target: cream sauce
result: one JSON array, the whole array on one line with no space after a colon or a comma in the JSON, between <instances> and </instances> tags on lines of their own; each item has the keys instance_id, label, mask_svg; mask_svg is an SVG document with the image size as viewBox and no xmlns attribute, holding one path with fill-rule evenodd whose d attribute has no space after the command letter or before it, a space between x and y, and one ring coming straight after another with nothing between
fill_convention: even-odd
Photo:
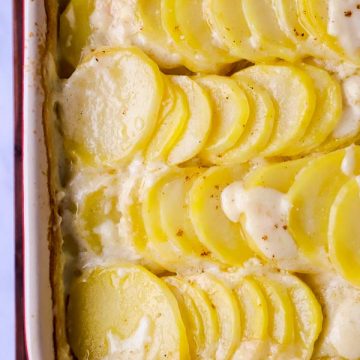
<instances>
[{"instance_id":1,"label":"cream sauce","mask_svg":"<svg viewBox=\"0 0 360 360\"><path fill-rule=\"evenodd\" d=\"M360 50L360 16L359 1L355 0L328 0L328 33L336 37L343 48L350 56L358 55Z\"/></svg>"},{"instance_id":2,"label":"cream sauce","mask_svg":"<svg viewBox=\"0 0 360 360\"><path fill-rule=\"evenodd\" d=\"M245 220L245 228L248 234L265 256L271 259L275 258L279 260L296 258L298 254L298 250L294 240L287 229L287 220L291 205L286 196L286 195L275 190L261 187L245 190L241 182L235 182L223 190L222 195L222 207L224 212L231 221L236 222L240 221L241 214L244 214Z\"/></svg>"}]
</instances>

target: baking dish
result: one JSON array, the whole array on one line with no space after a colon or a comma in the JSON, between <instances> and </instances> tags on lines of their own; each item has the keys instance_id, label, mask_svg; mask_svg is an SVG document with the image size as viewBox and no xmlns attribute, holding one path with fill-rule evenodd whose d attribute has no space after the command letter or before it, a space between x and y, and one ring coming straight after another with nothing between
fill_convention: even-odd
<instances>
[{"instance_id":1,"label":"baking dish","mask_svg":"<svg viewBox=\"0 0 360 360\"><path fill-rule=\"evenodd\" d=\"M53 335L51 295L49 276L48 226L49 212L48 191L44 191L47 187L47 165L42 124L42 113L43 93L40 74L40 65L46 30L46 20L44 4L42 0L30 1L13 2L14 36L15 116L15 185L16 193L15 198L16 220L16 359L50 359L54 358L53 349Z\"/></svg>"}]
</instances>

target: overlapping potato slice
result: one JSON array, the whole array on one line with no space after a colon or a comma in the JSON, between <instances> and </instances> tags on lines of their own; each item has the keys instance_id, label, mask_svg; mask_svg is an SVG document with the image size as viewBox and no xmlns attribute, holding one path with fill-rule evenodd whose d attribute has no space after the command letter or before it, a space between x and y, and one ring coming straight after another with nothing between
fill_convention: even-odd
<instances>
[{"instance_id":1,"label":"overlapping potato slice","mask_svg":"<svg viewBox=\"0 0 360 360\"><path fill-rule=\"evenodd\" d=\"M216 73L223 68L224 64L235 61L236 59L227 54L226 51L220 48L214 43L210 29L203 14L202 3L200 0L193 1L189 0L161 0L161 14L163 27L174 42L184 59L184 63L186 67L195 72L199 72Z\"/></svg>"},{"instance_id":2,"label":"overlapping potato slice","mask_svg":"<svg viewBox=\"0 0 360 360\"><path fill-rule=\"evenodd\" d=\"M246 170L246 166L238 166L234 168L224 167L213 167L209 169L198 178L194 183L189 194L189 208L190 218L200 241L213 253L215 257L224 262L231 265L240 265L253 255L242 234L240 225L229 220L226 216L222 209L221 202L221 193L224 188L231 183L242 178Z\"/></svg>"},{"instance_id":3,"label":"overlapping potato slice","mask_svg":"<svg viewBox=\"0 0 360 360\"><path fill-rule=\"evenodd\" d=\"M328 233L329 251L330 259L338 272L349 282L356 287L360 287L360 255L359 251L360 237L360 225L358 217L360 213L360 183L358 177L349 180L344 184L338 193L331 207Z\"/></svg>"},{"instance_id":4,"label":"overlapping potato slice","mask_svg":"<svg viewBox=\"0 0 360 360\"><path fill-rule=\"evenodd\" d=\"M157 128L146 150L146 159L150 161L165 160L170 150L182 132L189 118L189 111L186 97L182 89L166 77L164 77L165 81L165 88L163 100L160 109Z\"/></svg>"},{"instance_id":5,"label":"overlapping potato slice","mask_svg":"<svg viewBox=\"0 0 360 360\"><path fill-rule=\"evenodd\" d=\"M160 214L160 219L158 219L165 234L181 251L185 255L193 255L206 257L207 251L205 247L198 240L194 229L189 217L188 193L194 182L202 174L203 170L198 168L185 168L173 171L166 178L162 184L158 197L158 203Z\"/></svg>"},{"instance_id":6,"label":"overlapping potato slice","mask_svg":"<svg viewBox=\"0 0 360 360\"><path fill-rule=\"evenodd\" d=\"M304 134L314 113L316 95L313 83L311 79L305 72L294 66L277 64L279 65L257 65L249 67L236 74L236 78L249 78L264 87L271 94L276 105L276 116L274 124L274 129L268 145L262 154L268 157L282 154L285 151L296 141L300 139Z\"/></svg>"},{"instance_id":7,"label":"overlapping potato slice","mask_svg":"<svg viewBox=\"0 0 360 360\"><path fill-rule=\"evenodd\" d=\"M65 148L70 155L89 163L114 164L126 160L147 143L155 127L163 91L163 80L157 66L140 51L134 48L120 49L105 50L93 53L82 63L64 84L61 102L62 119L62 128L65 140Z\"/></svg>"},{"instance_id":8,"label":"overlapping potato slice","mask_svg":"<svg viewBox=\"0 0 360 360\"><path fill-rule=\"evenodd\" d=\"M294 313L294 309L289 296L285 288L278 282L264 276L258 276L254 278L265 295L268 307L269 325L269 336L278 344L284 345L292 343L294 340L294 320L295 322Z\"/></svg>"},{"instance_id":9,"label":"overlapping potato slice","mask_svg":"<svg viewBox=\"0 0 360 360\"><path fill-rule=\"evenodd\" d=\"M294 325L295 333L295 344L290 346L288 350L294 358L305 359L310 359L312 355L315 341L317 340L322 328L322 309L312 290L302 281L298 277L288 274L277 274L270 276L275 279L286 289L294 308L295 321Z\"/></svg>"},{"instance_id":10,"label":"overlapping potato slice","mask_svg":"<svg viewBox=\"0 0 360 360\"><path fill-rule=\"evenodd\" d=\"M303 52L307 50L303 48L305 45L304 41L308 38L308 34L304 28L301 24L297 12L297 8L296 1L292 0L272 0L273 4L276 14L279 25L281 29L286 35L289 38L296 44L298 44L298 51Z\"/></svg>"},{"instance_id":11,"label":"overlapping potato slice","mask_svg":"<svg viewBox=\"0 0 360 360\"><path fill-rule=\"evenodd\" d=\"M62 57L75 68L78 64L83 50L91 33L90 23L89 18L94 9L94 0L71 0L60 17L59 37L59 41Z\"/></svg>"},{"instance_id":12,"label":"overlapping potato slice","mask_svg":"<svg viewBox=\"0 0 360 360\"><path fill-rule=\"evenodd\" d=\"M302 153L308 153L322 144L335 128L340 118L342 110L342 97L340 85L327 71L311 65L306 64L302 64L301 69L305 70L312 79L315 86L316 96L316 107L312 118L304 136L294 144L292 146L284 155L294 155Z\"/></svg>"},{"instance_id":13,"label":"overlapping potato slice","mask_svg":"<svg viewBox=\"0 0 360 360\"><path fill-rule=\"evenodd\" d=\"M219 327L217 314L214 307L207 296L204 291L181 278L172 276L163 278L165 282L169 285L171 290L172 290L183 305L180 309L183 318L188 319L187 322L184 320L188 335L188 339L190 348L190 352L193 358L200 359L206 359L215 358L215 354L219 338Z\"/></svg>"},{"instance_id":14,"label":"overlapping potato slice","mask_svg":"<svg viewBox=\"0 0 360 360\"><path fill-rule=\"evenodd\" d=\"M272 0L260 0L256 1L250 0L243 0L242 5L244 16L251 31L252 37L258 48L263 49L271 55L269 56L285 59L292 61L296 58L296 46L287 36L282 30L279 24L274 7L273 8Z\"/></svg>"},{"instance_id":15,"label":"overlapping potato slice","mask_svg":"<svg viewBox=\"0 0 360 360\"><path fill-rule=\"evenodd\" d=\"M204 4L203 6L207 20L215 36L228 48L229 52L238 58L243 59L247 59L253 61L258 61L267 59L271 57L258 48L256 48L252 42L252 36L249 28L243 13L242 4L242 0L204 0Z\"/></svg>"},{"instance_id":16,"label":"overlapping potato slice","mask_svg":"<svg viewBox=\"0 0 360 360\"><path fill-rule=\"evenodd\" d=\"M109 236L114 236L113 232L117 232L116 227L120 220L121 215L117 208L117 199L106 186L102 186L94 191L87 194L79 204L77 204L78 210L74 222L75 230L78 236L88 244L92 251L98 254L101 254L103 237L101 227L105 225L108 230L106 234L110 232Z\"/></svg>"},{"instance_id":17,"label":"overlapping potato slice","mask_svg":"<svg viewBox=\"0 0 360 360\"><path fill-rule=\"evenodd\" d=\"M137 15L141 21L141 36L146 40L142 42L142 46L151 57L163 68L170 68L178 66L181 64L181 55L179 54L175 45L163 27L161 13L161 0L137 0Z\"/></svg>"},{"instance_id":18,"label":"overlapping potato slice","mask_svg":"<svg viewBox=\"0 0 360 360\"><path fill-rule=\"evenodd\" d=\"M237 349L236 349L232 358L233 360L248 359L260 359L265 357L268 350L268 307L266 299L262 291L255 281L252 278L248 277L243 279L238 286L234 289L239 303L243 327L243 336L240 344Z\"/></svg>"},{"instance_id":19,"label":"overlapping potato slice","mask_svg":"<svg viewBox=\"0 0 360 360\"><path fill-rule=\"evenodd\" d=\"M205 144L209 134L211 126L212 114L210 99L205 90L200 87L194 80L186 76L169 76L170 81L181 88L184 92L187 98L189 109L189 117L185 126L185 128L171 149L168 156L168 163L172 164L172 165L184 162L196 156L201 150Z\"/></svg>"},{"instance_id":20,"label":"overlapping potato slice","mask_svg":"<svg viewBox=\"0 0 360 360\"><path fill-rule=\"evenodd\" d=\"M297 175L296 180L288 192L288 198L292 205L289 215L289 229L299 248L305 255L320 264L325 261L327 246L329 218L330 209L338 192L342 186L348 179L348 175L359 173L359 149L356 147L345 150L341 150L327 154L315 159L311 160L307 166Z\"/></svg>"},{"instance_id":21,"label":"overlapping potato slice","mask_svg":"<svg viewBox=\"0 0 360 360\"><path fill-rule=\"evenodd\" d=\"M219 327L220 335L217 346L215 358L218 360L229 359L240 343L242 330L240 312L236 298L232 291L220 280L211 274L203 273L203 274L192 276L188 279L205 292L208 296L212 305L215 309L217 315Z\"/></svg>"},{"instance_id":22,"label":"overlapping potato slice","mask_svg":"<svg viewBox=\"0 0 360 360\"><path fill-rule=\"evenodd\" d=\"M247 98L244 92L233 79L221 76L211 75L195 79L209 94L212 105L213 114L212 119L212 125L210 134L205 146L201 153L201 157L206 158L209 154L213 156L224 152L233 146L237 141L244 130L249 114L249 106Z\"/></svg>"},{"instance_id":23,"label":"overlapping potato slice","mask_svg":"<svg viewBox=\"0 0 360 360\"><path fill-rule=\"evenodd\" d=\"M296 176L303 167L306 166L309 161L310 160L306 158L277 163L273 163L267 164L256 169L248 173L244 180L244 185L246 188L257 187L261 187L274 189L283 193L287 193L290 187L293 183Z\"/></svg>"},{"instance_id":24,"label":"overlapping potato slice","mask_svg":"<svg viewBox=\"0 0 360 360\"><path fill-rule=\"evenodd\" d=\"M355 2L351 3L341 2L331 2L328 0L297 0L299 19L306 30L314 37L334 51L341 57L350 59L358 64L359 62L359 49L357 48L350 47L348 43L341 44L337 28L334 34L331 34L333 25L336 22L343 22L342 31L345 36L346 37L351 30L345 25L344 27L344 20L349 22L354 20L351 19L352 13L357 10Z\"/></svg>"},{"instance_id":25,"label":"overlapping potato slice","mask_svg":"<svg viewBox=\"0 0 360 360\"><path fill-rule=\"evenodd\" d=\"M188 346L185 329L175 297L164 283L154 275L141 266L123 265L106 268L96 268L85 274L74 282L71 288L67 316L67 324L70 343L75 356L80 360L85 359L94 360L108 358L144 359L161 358L189 359Z\"/></svg>"},{"instance_id":26,"label":"overlapping potato slice","mask_svg":"<svg viewBox=\"0 0 360 360\"><path fill-rule=\"evenodd\" d=\"M269 140L273 130L275 111L273 103L269 95L265 90L250 79L242 79L237 73L233 77L238 83L244 91L248 99L250 112L249 117L244 130L238 141L236 142L234 146L224 153L213 156L208 155L207 160L219 165L228 165L241 163L245 162L258 155L264 148L267 144Z\"/></svg>"}]
</instances>

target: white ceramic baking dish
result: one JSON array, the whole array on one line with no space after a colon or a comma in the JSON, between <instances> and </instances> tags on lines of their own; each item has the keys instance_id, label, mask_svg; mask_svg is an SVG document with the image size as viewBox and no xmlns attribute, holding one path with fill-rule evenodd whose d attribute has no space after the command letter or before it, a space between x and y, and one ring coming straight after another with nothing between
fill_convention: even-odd
<instances>
[{"instance_id":1,"label":"white ceramic baking dish","mask_svg":"<svg viewBox=\"0 0 360 360\"><path fill-rule=\"evenodd\" d=\"M17 359L44 360L54 359L53 342L52 306L49 276L48 227L49 219L49 206L47 180L47 164L42 123L42 113L43 91L41 85L41 61L46 33L46 18L43 0L14 0L14 26L15 104L15 150L16 228L16 277Z\"/></svg>"}]
</instances>

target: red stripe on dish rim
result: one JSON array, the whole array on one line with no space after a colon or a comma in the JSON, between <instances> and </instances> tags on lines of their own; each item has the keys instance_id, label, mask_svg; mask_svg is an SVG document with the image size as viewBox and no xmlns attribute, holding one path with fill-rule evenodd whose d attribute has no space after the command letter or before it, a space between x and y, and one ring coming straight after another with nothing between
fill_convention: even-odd
<instances>
[{"instance_id":1,"label":"red stripe on dish rim","mask_svg":"<svg viewBox=\"0 0 360 360\"><path fill-rule=\"evenodd\" d=\"M24 88L25 38L25 11L24 0L13 0L13 58L14 68L13 72L14 80L14 169L15 182L14 184L15 194L15 299L16 305L15 309L16 313L16 359L19 360L29 359L26 339L25 320L26 322L25 305L25 249L24 226L24 161L23 157L24 145Z\"/></svg>"}]
</instances>

